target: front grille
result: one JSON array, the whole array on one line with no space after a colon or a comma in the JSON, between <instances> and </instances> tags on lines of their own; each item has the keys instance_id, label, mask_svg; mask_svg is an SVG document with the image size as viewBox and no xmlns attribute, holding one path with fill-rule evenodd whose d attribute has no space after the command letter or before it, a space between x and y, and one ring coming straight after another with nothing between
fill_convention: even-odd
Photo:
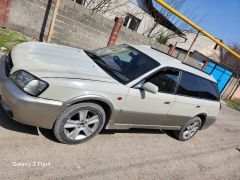
<instances>
[{"instance_id":1,"label":"front grille","mask_svg":"<svg viewBox=\"0 0 240 180\"><path fill-rule=\"evenodd\" d=\"M13 67L13 61L12 63L11 53L9 53L6 58L5 65L5 69L7 77L11 76L10 75L10 73Z\"/></svg>"}]
</instances>

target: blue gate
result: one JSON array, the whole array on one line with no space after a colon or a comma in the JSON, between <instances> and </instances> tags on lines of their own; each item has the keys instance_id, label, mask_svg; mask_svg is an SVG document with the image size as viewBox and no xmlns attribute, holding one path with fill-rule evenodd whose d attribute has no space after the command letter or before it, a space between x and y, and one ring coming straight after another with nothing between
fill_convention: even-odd
<instances>
[{"instance_id":1,"label":"blue gate","mask_svg":"<svg viewBox=\"0 0 240 180\"><path fill-rule=\"evenodd\" d=\"M208 62L208 64L206 68L205 67L205 72L212 75L216 80L218 84L219 91L222 92L227 84L231 78L233 74L233 73L217 64L212 62Z\"/></svg>"}]
</instances>

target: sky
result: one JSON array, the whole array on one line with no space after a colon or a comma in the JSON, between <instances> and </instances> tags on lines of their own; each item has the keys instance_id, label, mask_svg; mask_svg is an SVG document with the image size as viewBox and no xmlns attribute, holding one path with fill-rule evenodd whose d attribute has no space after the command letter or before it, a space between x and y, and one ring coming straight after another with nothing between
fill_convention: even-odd
<instances>
[{"instance_id":1,"label":"sky","mask_svg":"<svg viewBox=\"0 0 240 180\"><path fill-rule=\"evenodd\" d=\"M185 15L189 15L189 10L194 9L193 15L189 16L193 18L192 20L209 33L215 37L219 39L221 39L227 44L237 43L240 44L240 0L186 0L186 2L184 6L180 12L181 12Z\"/></svg>"}]
</instances>

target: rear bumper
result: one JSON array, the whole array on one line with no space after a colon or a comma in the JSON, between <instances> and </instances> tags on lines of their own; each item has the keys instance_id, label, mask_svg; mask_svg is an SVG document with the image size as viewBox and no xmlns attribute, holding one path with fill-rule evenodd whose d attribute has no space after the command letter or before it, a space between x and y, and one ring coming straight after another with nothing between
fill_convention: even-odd
<instances>
[{"instance_id":1,"label":"rear bumper","mask_svg":"<svg viewBox=\"0 0 240 180\"><path fill-rule=\"evenodd\" d=\"M5 71L5 57L0 58L0 101L3 107L8 114L15 120L21 123L29 125L36 126L44 128L51 129L55 121L61 112L61 108L63 104L62 102L44 99L43 98L33 97L28 95L21 90L7 77Z\"/></svg>"}]
</instances>

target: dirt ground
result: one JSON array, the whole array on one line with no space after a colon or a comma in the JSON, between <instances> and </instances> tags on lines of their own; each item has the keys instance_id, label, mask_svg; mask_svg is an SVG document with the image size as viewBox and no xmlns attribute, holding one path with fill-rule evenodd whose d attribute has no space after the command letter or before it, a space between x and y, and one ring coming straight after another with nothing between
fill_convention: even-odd
<instances>
[{"instance_id":1,"label":"dirt ground","mask_svg":"<svg viewBox=\"0 0 240 180\"><path fill-rule=\"evenodd\" d=\"M216 123L208 129L200 132L192 139L187 142L179 142L169 135L157 130L141 130L119 131L105 131L90 141L86 143L78 145L66 145L56 142L51 131L23 125L15 122L7 117L0 106L0 179L87 179L132 179L197 179L201 180L210 179L230 179L235 180L240 179L240 113L224 105Z\"/></svg>"}]
</instances>

